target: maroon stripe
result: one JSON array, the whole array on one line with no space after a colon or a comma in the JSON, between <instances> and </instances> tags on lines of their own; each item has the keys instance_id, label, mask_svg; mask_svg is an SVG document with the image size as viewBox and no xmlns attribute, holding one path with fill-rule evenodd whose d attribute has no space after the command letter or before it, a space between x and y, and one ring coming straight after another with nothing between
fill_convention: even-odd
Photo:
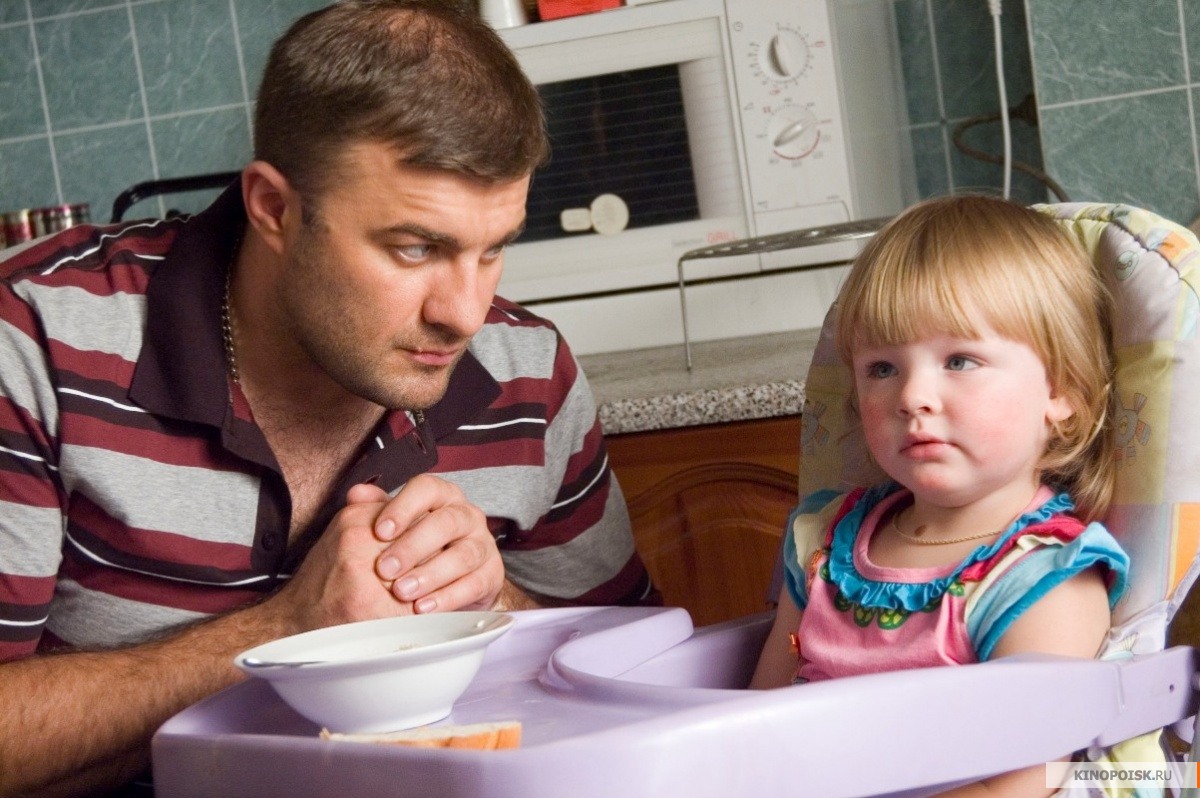
<instances>
[{"instance_id":1,"label":"maroon stripe","mask_svg":"<svg viewBox=\"0 0 1200 798\"><path fill-rule=\"evenodd\" d=\"M485 443L466 441L461 445L455 445L456 433L449 443L444 442L438 446L438 462L430 472L443 473L493 467L516 466L544 466L544 442L541 436L524 439L509 439Z\"/></svg>"},{"instance_id":2,"label":"maroon stripe","mask_svg":"<svg viewBox=\"0 0 1200 798\"><path fill-rule=\"evenodd\" d=\"M242 607L261 598L263 593L256 590L192 584L100 566L72 555L64 560L63 575L74 580L86 589L128 600L186 611L210 614L225 613Z\"/></svg>"},{"instance_id":3,"label":"maroon stripe","mask_svg":"<svg viewBox=\"0 0 1200 798\"><path fill-rule=\"evenodd\" d=\"M48 347L50 356L56 368L63 373L65 385L82 390L88 390L81 385L66 383L73 374L76 382L87 381L101 381L107 384L111 384L121 392L117 395L127 403L126 393L131 382L136 364L116 354L93 351L82 351L56 340L50 340ZM91 389L92 394L99 391ZM106 394L112 394L111 388Z\"/></svg>"},{"instance_id":4,"label":"maroon stripe","mask_svg":"<svg viewBox=\"0 0 1200 798\"><path fill-rule=\"evenodd\" d=\"M17 660L31 655L37 651L39 630L34 629L32 637L27 639L10 641L0 638L0 662Z\"/></svg>"},{"instance_id":5,"label":"maroon stripe","mask_svg":"<svg viewBox=\"0 0 1200 798\"><path fill-rule=\"evenodd\" d=\"M27 576L0 573L0 615L11 620L32 620L45 615L44 610L52 598L56 581L54 576ZM9 604L22 606L37 614L31 616L26 612L4 606Z\"/></svg>"},{"instance_id":6,"label":"maroon stripe","mask_svg":"<svg viewBox=\"0 0 1200 798\"><path fill-rule=\"evenodd\" d=\"M568 347L563 344L563 339L559 337L555 360L553 378L549 385L544 385L543 390L550 398L547 404L547 419L552 420L558 415L572 388L579 378L578 367Z\"/></svg>"},{"instance_id":7,"label":"maroon stripe","mask_svg":"<svg viewBox=\"0 0 1200 798\"><path fill-rule=\"evenodd\" d=\"M238 544L198 540L178 533L134 528L112 518L101 508L85 496L76 493L72 498L71 518L72 522L72 534L80 534L86 537L82 544L97 543L131 559L130 565L140 565L152 571L165 566L181 566L240 573L253 571L250 547Z\"/></svg>"},{"instance_id":8,"label":"maroon stripe","mask_svg":"<svg viewBox=\"0 0 1200 798\"><path fill-rule=\"evenodd\" d=\"M176 436L159 428L156 420L142 414L126 412L120 417L140 420L153 428L144 428L115 423L108 419L76 413L64 414L62 420L64 435L69 429L70 441L73 445L91 447L143 458L171 466L191 467L219 470L239 471L244 462L221 448L215 431L211 440L184 435Z\"/></svg>"},{"instance_id":9,"label":"maroon stripe","mask_svg":"<svg viewBox=\"0 0 1200 798\"><path fill-rule=\"evenodd\" d=\"M547 381L540 378L519 378L502 385L502 394L481 414L480 419L471 423L486 423L496 420L504 420L512 418L530 417L542 419L548 418L546 410L546 392Z\"/></svg>"},{"instance_id":10,"label":"maroon stripe","mask_svg":"<svg viewBox=\"0 0 1200 798\"><path fill-rule=\"evenodd\" d=\"M553 382L540 378L519 378L502 384L502 394L486 411L481 421L474 423L488 423L494 420L503 420L511 418L529 417L545 420L547 427L559 413L565 400L569 384L560 391ZM505 434L502 429L492 434Z\"/></svg>"},{"instance_id":11,"label":"maroon stripe","mask_svg":"<svg viewBox=\"0 0 1200 798\"><path fill-rule=\"evenodd\" d=\"M51 482L46 479L45 472L32 471L25 473L17 472L18 468L41 468L42 464L18 458L0 459L0 467L5 467L5 477L0 482L0 501L10 502L31 507L61 509L61 501L56 482Z\"/></svg>"}]
</instances>

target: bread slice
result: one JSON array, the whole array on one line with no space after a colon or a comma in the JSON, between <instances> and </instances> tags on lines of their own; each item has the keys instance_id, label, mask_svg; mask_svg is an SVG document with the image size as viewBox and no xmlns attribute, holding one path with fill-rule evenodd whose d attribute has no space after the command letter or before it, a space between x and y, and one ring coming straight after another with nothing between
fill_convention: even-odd
<instances>
[{"instance_id":1,"label":"bread slice","mask_svg":"<svg viewBox=\"0 0 1200 798\"><path fill-rule=\"evenodd\" d=\"M402 731L382 733L334 733L322 728L320 735L322 739L351 741L424 748L444 748L490 750L516 748L520 746L522 728L519 720L498 722L460 725L426 726Z\"/></svg>"}]
</instances>

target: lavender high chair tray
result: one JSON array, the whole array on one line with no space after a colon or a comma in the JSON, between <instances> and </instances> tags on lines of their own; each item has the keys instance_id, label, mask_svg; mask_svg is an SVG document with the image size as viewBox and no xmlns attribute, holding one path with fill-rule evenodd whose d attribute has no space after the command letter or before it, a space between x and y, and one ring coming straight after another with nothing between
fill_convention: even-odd
<instances>
[{"instance_id":1,"label":"lavender high chair tray","mask_svg":"<svg viewBox=\"0 0 1200 798\"><path fill-rule=\"evenodd\" d=\"M1187 716L1192 703L1193 649L1182 648L1119 663L1031 657L973 666L875 675L769 691L744 691L771 619L766 614L695 630L685 610L658 608L598 608L521 611L512 630L490 646L481 671L445 722L459 724L518 719L524 724L521 749L500 751L414 749L318 739L319 729L290 709L264 681L252 680L229 688L177 715L162 726L153 740L153 769L158 797L380 795L420 798L610 798L616 791L623 797L789 795L836 796L929 794L935 788L1055 758L1074 750L1127 738Z\"/></svg>"}]
</instances>

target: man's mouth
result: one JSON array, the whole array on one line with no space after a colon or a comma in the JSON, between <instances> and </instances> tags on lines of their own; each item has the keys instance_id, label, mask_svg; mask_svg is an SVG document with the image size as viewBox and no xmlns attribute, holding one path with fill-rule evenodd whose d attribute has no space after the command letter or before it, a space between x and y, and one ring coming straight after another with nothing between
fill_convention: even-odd
<instances>
[{"instance_id":1,"label":"man's mouth","mask_svg":"<svg viewBox=\"0 0 1200 798\"><path fill-rule=\"evenodd\" d=\"M413 360L423 365L435 367L441 367L453 364L461 355L463 350L459 348L444 349L440 348L431 348L429 349L410 349L409 353Z\"/></svg>"}]
</instances>

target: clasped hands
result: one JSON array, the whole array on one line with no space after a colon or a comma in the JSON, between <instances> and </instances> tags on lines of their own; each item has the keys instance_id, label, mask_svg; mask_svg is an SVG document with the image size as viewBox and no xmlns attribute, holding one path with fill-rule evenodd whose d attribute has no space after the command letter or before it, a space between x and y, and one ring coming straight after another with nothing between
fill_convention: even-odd
<instances>
[{"instance_id":1,"label":"clasped hands","mask_svg":"<svg viewBox=\"0 0 1200 798\"><path fill-rule=\"evenodd\" d=\"M348 490L346 507L339 511L287 586L279 594L280 600L288 595L299 627L310 628L397 615L466 609L489 609L494 605L504 584L504 566L483 512L468 501L458 486L428 474L412 478L394 497L375 485L359 484Z\"/></svg>"}]
</instances>

